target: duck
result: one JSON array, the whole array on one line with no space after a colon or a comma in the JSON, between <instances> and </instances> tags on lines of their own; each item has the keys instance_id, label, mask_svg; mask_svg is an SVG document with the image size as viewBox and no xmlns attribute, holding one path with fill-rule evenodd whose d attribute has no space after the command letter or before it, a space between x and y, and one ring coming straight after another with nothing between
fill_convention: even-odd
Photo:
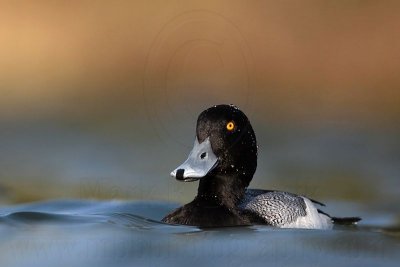
<instances>
[{"instance_id":1,"label":"duck","mask_svg":"<svg viewBox=\"0 0 400 267\"><path fill-rule=\"evenodd\" d=\"M254 130L247 116L235 105L222 104L213 106L201 112L197 119L196 134L193 147L187 159L169 174L175 179L182 182L190 182L199 181L197 194L193 201L171 212L162 219L164 223L180 225L186 225L202 227L221 227L263 225L281 228L330 229L336 224L355 224L362 219L358 217L333 217L319 209L325 204L305 196L277 190L249 189L248 187L252 179L257 167L258 147Z\"/></svg>"}]
</instances>

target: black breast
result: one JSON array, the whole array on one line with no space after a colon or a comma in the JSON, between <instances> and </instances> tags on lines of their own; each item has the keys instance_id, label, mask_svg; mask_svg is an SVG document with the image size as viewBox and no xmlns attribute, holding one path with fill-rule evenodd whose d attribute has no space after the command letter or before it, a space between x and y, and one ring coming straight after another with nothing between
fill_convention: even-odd
<instances>
[{"instance_id":1,"label":"black breast","mask_svg":"<svg viewBox=\"0 0 400 267\"><path fill-rule=\"evenodd\" d=\"M227 207L218 205L204 205L204 203L199 203L193 200L192 202L181 207L176 210L165 217L162 221L167 223L174 224L179 224L196 226L203 227L217 227L230 226L247 225L251 225L251 220L247 215L243 214L238 210L228 209Z\"/></svg>"}]
</instances>

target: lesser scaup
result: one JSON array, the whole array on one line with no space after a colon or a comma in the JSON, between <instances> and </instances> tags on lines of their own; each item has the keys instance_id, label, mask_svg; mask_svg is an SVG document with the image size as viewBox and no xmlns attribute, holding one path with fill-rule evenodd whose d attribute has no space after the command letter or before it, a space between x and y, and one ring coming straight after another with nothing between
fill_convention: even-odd
<instances>
[{"instance_id":1,"label":"lesser scaup","mask_svg":"<svg viewBox=\"0 0 400 267\"><path fill-rule=\"evenodd\" d=\"M253 189L247 189L257 166L257 144L255 134L249 121L245 114L233 105L217 105L204 111L198 116L194 146L187 160L170 174L180 181L190 182L200 180L197 195L193 201L179 208L166 216L163 221L167 223L211 227L263 224L284 228L299 228L330 229L334 223L353 224L361 219L357 217L343 218L332 217L316 208L316 205L323 205L323 204L305 197L285 192L277 191Z\"/></svg>"}]
</instances>

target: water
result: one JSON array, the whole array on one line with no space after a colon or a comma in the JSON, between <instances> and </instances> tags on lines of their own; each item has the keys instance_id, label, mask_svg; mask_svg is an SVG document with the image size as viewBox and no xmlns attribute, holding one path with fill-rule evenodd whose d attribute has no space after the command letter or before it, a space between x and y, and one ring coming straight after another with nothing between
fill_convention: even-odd
<instances>
[{"instance_id":1,"label":"water","mask_svg":"<svg viewBox=\"0 0 400 267\"><path fill-rule=\"evenodd\" d=\"M0 124L0 267L39 266L200 266L208 265L259 266L397 266L400 261L400 213L399 199L400 153L399 131L372 130L368 128L335 127L319 128L287 128L253 120L260 148L257 171L251 184L252 188L283 190L308 196L328 204L323 210L334 216L359 216L364 218L357 227L342 227L324 231L320 230L278 229L262 226L210 229L162 224L160 219L182 203L190 201L196 193L198 183L180 183L168 176L170 172L186 159L193 143L194 118L177 127L175 120L165 121L170 134L179 129L175 136L157 129L159 139L147 123L123 121L104 126L82 123L85 127L62 123L19 123Z\"/></svg>"},{"instance_id":2,"label":"water","mask_svg":"<svg viewBox=\"0 0 400 267\"><path fill-rule=\"evenodd\" d=\"M45 202L7 206L0 208L0 252L1 266L180 266L225 265L238 266L308 266L313 265L336 266L340 265L351 266L397 266L400 259L400 225L382 215L379 223L374 219L367 218L356 227L340 227L330 230L279 229L262 226L204 229L186 226L174 226L161 223L160 219L178 205L165 202L143 201L93 201L71 200L54 200Z\"/></svg>"}]
</instances>

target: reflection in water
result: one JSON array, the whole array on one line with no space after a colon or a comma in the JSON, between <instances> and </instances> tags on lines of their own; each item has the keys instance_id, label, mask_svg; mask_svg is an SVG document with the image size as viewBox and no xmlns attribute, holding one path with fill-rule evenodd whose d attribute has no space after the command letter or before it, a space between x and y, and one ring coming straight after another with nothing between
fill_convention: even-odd
<instances>
[{"instance_id":1,"label":"reflection in water","mask_svg":"<svg viewBox=\"0 0 400 267\"><path fill-rule=\"evenodd\" d=\"M158 220L176 206L160 202L84 201L70 200L68 201L52 201L33 204L4 207L0 209L0 242L2 263L6 266L24 266L28 265L53 266L87 266L92 263L101 266L156 266L167 266L221 264L264 266L267 261L275 266L308 266L310 262L320 265L336 266L340 264L347 266L396 266L400 258L398 252L400 247L399 226L366 226L362 224L356 227L339 227L332 230L310 230L278 229L266 226L239 227L200 229L196 227L167 225Z\"/></svg>"}]
</instances>

